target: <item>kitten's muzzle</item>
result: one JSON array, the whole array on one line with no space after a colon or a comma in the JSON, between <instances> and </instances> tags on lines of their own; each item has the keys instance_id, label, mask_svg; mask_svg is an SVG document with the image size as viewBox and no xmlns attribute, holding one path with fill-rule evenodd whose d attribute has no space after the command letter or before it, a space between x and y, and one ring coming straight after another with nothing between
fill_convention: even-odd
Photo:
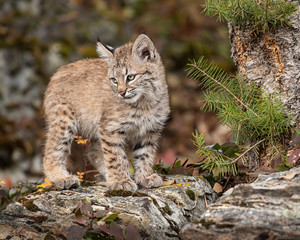
<instances>
[{"instance_id":1,"label":"kitten's muzzle","mask_svg":"<svg viewBox=\"0 0 300 240\"><path fill-rule=\"evenodd\" d=\"M123 97L125 96L127 89L123 90L125 91L121 90L117 92Z\"/></svg>"}]
</instances>

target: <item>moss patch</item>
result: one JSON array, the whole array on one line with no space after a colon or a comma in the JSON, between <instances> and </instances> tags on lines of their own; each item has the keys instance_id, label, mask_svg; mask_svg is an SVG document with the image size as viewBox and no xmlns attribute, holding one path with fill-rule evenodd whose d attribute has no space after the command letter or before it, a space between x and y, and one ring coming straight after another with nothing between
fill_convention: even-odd
<instances>
[{"instance_id":1,"label":"moss patch","mask_svg":"<svg viewBox=\"0 0 300 240\"><path fill-rule=\"evenodd\" d=\"M84 187L96 186L97 184L98 183L93 181L89 181L83 180L85 181L81 182L81 186Z\"/></svg>"},{"instance_id":2,"label":"moss patch","mask_svg":"<svg viewBox=\"0 0 300 240\"><path fill-rule=\"evenodd\" d=\"M35 200L31 199L29 200L23 200L22 203L26 208L28 210L34 212L36 212L40 210L33 202Z\"/></svg>"},{"instance_id":3,"label":"moss patch","mask_svg":"<svg viewBox=\"0 0 300 240\"><path fill-rule=\"evenodd\" d=\"M148 195L143 193L131 191L123 190L109 190L105 192L104 196L107 197L112 197L116 196L127 197L131 196L132 197L148 197Z\"/></svg>"},{"instance_id":4,"label":"moss patch","mask_svg":"<svg viewBox=\"0 0 300 240\"><path fill-rule=\"evenodd\" d=\"M195 192L189 189L185 191L187 192L186 193L189 198L193 201L195 201L196 197Z\"/></svg>"},{"instance_id":5,"label":"moss patch","mask_svg":"<svg viewBox=\"0 0 300 240\"><path fill-rule=\"evenodd\" d=\"M164 207L162 207L162 210L169 215L172 215L173 213L173 212L167 203L166 202Z\"/></svg>"}]
</instances>

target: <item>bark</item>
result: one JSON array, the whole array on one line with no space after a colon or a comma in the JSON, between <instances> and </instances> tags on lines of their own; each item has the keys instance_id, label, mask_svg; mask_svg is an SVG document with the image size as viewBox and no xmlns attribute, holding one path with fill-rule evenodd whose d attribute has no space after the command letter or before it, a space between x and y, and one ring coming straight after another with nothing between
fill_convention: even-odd
<instances>
[{"instance_id":1,"label":"bark","mask_svg":"<svg viewBox=\"0 0 300 240\"><path fill-rule=\"evenodd\" d=\"M259 33L246 27L236 26L229 25L229 34L231 45L232 58L237 66L239 74L245 76L250 83L254 82L260 86L263 91L275 97L279 96L286 108L286 112L292 117L291 124L294 125L299 122L300 114L300 83L299 85L300 77L300 7L292 17L290 26L280 27L275 30ZM246 158L246 164L249 170L255 170L261 165L270 166L270 156L272 156L272 146L265 146L266 151L259 156L250 151ZM250 146L256 143L250 142ZM280 146L284 149L287 146ZM295 1L298 5L300 1Z\"/></svg>"},{"instance_id":2,"label":"bark","mask_svg":"<svg viewBox=\"0 0 300 240\"><path fill-rule=\"evenodd\" d=\"M254 82L262 86L262 89L269 93L275 94L279 93L282 101L290 112L295 122L299 121L300 115L300 83L299 85L300 77L300 7L292 17L290 26L277 28L275 31L270 31L263 33L257 33L243 27L233 26L229 24L229 32L231 47L232 58L237 66L239 74L245 75L250 82ZM299 0L296 1L299 5Z\"/></svg>"},{"instance_id":3,"label":"bark","mask_svg":"<svg viewBox=\"0 0 300 240\"><path fill-rule=\"evenodd\" d=\"M268 239L276 240L283 239L300 239L300 198L299 194L300 188L300 167L292 169L288 172L279 172L268 175L260 175L257 181L251 184L240 184L229 190L203 213L200 219L199 224L189 223L184 226L181 231L181 237L185 240L199 239L212 240L219 240L228 239L232 240L247 239L247 240Z\"/></svg>"}]
</instances>

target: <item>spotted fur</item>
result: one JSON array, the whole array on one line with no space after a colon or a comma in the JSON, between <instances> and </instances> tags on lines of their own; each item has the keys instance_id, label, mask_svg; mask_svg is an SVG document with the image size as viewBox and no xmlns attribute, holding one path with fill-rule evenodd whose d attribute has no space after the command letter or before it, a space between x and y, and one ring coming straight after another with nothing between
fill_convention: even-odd
<instances>
[{"instance_id":1,"label":"spotted fur","mask_svg":"<svg viewBox=\"0 0 300 240\"><path fill-rule=\"evenodd\" d=\"M137 190L137 184L147 188L161 186L162 180L152 169L160 135L169 114L169 99L163 64L159 55L151 40L144 34L140 34L134 43L129 43L115 49L105 46L98 41L97 49L100 59L83 60L61 67L52 77L45 94L44 105L47 128L47 137L43 162L46 177L55 184L57 188L63 189L81 185L79 179L69 173L66 167L66 161L70 154L70 148L75 135L79 133L89 138L88 147L88 158L102 174L106 176L108 187L114 189ZM128 170L128 160L124 149L128 144L133 148L135 174L133 181Z\"/></svg>"}]
</instances>

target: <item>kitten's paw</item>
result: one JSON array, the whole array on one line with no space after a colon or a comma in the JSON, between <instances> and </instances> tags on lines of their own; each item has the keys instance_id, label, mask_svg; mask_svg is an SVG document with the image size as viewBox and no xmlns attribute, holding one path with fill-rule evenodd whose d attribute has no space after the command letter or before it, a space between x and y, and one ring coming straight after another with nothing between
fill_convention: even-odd
<instances>
[{"instance_id":1,"label":"kitten's paw","mask_svg":"<svg viewBox=\"0 0 300 240\"><path fill-rule=\"evenodd\" d=\"M163 182L161 178L158 174L154 173L152 174L151 175L147 177L142 179L136 178L136 182L140 184L145 188L159 187L161 186Z\"/></svg>"},{"instance_id":2,"label":"kitten's paw","mask_svg":"<svg viewBox=\"0 0 300 240\"><path fill-rule=\"evenodd\" d=\"M71 175L64 178L64 179L53 181L55 188L60 190L65 189L76 188L80 186L80 181L77 176Z\"/></svg>"},{"instance_id":3,"label":"kitten's paw","mask_svg":"<svg viewBox=\"0 0 300 240\"><path fill-rule=\"evenodd\" d=\"M116 190L120 189L130 191L136 191L138 188L136 184L133 180L129 179L126 179L121 181L110 183L108 184L108 188L112 190Z\"/></svg>"}]
</instances>

